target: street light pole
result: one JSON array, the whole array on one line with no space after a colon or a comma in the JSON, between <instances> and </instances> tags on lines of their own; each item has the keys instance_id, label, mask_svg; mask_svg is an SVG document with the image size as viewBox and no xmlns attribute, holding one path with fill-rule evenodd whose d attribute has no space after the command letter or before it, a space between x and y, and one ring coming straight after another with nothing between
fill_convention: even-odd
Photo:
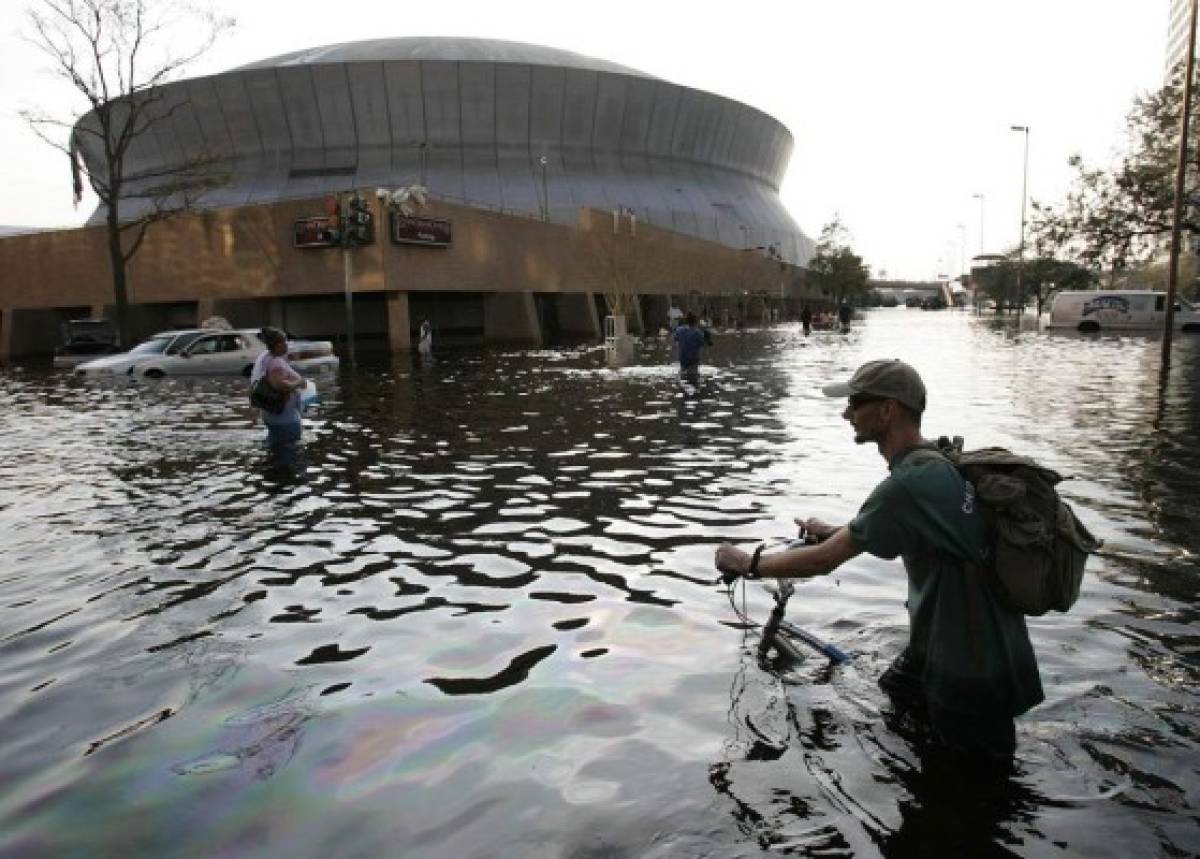
<instances>
[{"instance_id":1,"label":"street light pole","mask_svg":"<svg viewBox=\"0 0 1200 859\"><path fill-rule=\"evenodd\" d=\"M1190 128L1192 88L1195 64L1195 43L1197 23L1197 0L1191 0L1188 48L1181 115L1176 174L1174 188L1174 200L1168 271L1168 285L1164 318L1164 330L1161 355L1161 373L1164 386L1169 370L1174 320L1174 305L1178 281L1178 266L1180 251L1188 146L1188 133Z\"/></svg>"},{"instance_id":2,"label":"street light pole","mask_svg":"<svg viewBox=\"0 0 1200 859\"><path fill-rule=\"evenodd\" d=\"M539 160L541 170L543 206L543 221L547 223L549 212L549 203L548 198L546 172L548 161L547 157L542 155Z\"/></svg>"},{"instance_id":3,"label":"street light pole","mask_svg":"<svg viewBox=\"0 0 1200 859\"><path fill-rule=\"evenodd\" d=\"M1017 294L1017 303L1023 312L1023 275L1025 240L1028 165L1029 137L1030 129L1028 125L1013 125L1010 130L1024 133L1024 139L1023 182L1022 187L1021 216L1021 228L1019 243L1019 253L1016 288Z\"/></svg>"}]
</instances>

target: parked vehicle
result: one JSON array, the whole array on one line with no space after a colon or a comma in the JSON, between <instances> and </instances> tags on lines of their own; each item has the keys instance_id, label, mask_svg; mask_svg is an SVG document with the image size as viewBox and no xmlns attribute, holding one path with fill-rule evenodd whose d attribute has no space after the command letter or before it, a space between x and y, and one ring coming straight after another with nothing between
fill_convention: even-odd
<instances>
[{"instance_id":1,"label":"parked vehicle","mask_svg":"<svg viewBox=\"0 0 1200 859\"><path fill-rule=\"evenodd\" d=\"M75 367L75 374L89 378L102 378L123 375L132 375L133 368L141 362L159 355L176 354L205 332L200 329L155 334L129 351L83 363Z\"/></svg>"},{"instance_id":2,"label":"parked vehicle","mask_svg":"<svg viewBox=\"0 0 1200 859\"><path fill-rule=\"evenodd\" d=\"M144 378L160 378L166 376L199 375L242 375L248 377L256 359L265 350L265 346L255 335L234 331L211 330L202 333L181 349L164 351L138 362L133 369L133 373Z\"/></svg>"},{"instance_id":3,"label":"parked vehicle","mask_svg":"<svg viewBox=\"0 0 1200 859\"><path fill-rule=\"evenodd\" d=\"M1047 328L1072 329L1087 333L1109 330L1161 330L1165 324L1166 292L1116 290L1084 291L1063 291L1056 294L1051 303ZM1187 301L1176 299L1172 327L1183 332L1200 333L1200 312Z\"/></svg>"},{"instance_id":4,"label":"parked vehicle","mask_svg":"<svg viewBox=\"0 0 1200 859\"><path fill-rule=\"evenodd\" d=\"M100 378L122 375L145 378L187 375L240 375L248 377L257 358L266 348L256 329L233 330L216 328L162 332L155 335L128 352L81 364L74 370L78 376ZM329 341L294 340L289 338L288 362L301 374L336 370L340 363Z\"/></svg>"},{"instance_id":5,"label":"parked vehicle","mask_svg":"<svg viewBox=\"0 0 1200 859\"><path fill-rule=\"evenodd\" d=\"M108 319L77 319L64 322L61 327L63 343L54 351L53 364L56 368L67 368L108 355L120 352L119 335L115 325Z\"/></svg>"}]
</instances>

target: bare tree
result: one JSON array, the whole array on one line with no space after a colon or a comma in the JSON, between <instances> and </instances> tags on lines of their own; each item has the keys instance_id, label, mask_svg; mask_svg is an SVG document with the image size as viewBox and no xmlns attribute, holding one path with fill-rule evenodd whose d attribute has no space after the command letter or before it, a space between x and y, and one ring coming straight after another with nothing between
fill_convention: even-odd
<instances>
[{"instance_id":1,"label":"bare tree","mask_svg":"<svg viewBox=\"0 0 1200 859\"><path fill-rule=\"evenodd\" d=\"M639 293L654 285L661 285L669 275L670 267L661 247L651 239L638 235L636 220L621 213L615 213L610 224L606 213L597 210L592 214L582 235L582 259L603 285L605 302L611 314L628 316L635 315Z\"/></svg>"},{"instance_id":2,"label":"bare tree","mask_svg":"<svg viewBox=\"0 0 1200 859\"><path fill-rule=\"evenodd\" d=\"M219 153L192 150L179 162L138 171L131 169L130 153L189 104L186 100L167 103L161 88L179 77L185 67L206 52L223 32L232 27L234 21L174 0L42 0L27 11L29 28L22 36L50 60L50 71L86 100L87 112L81 119L57 117L38 107L20 112L41 139L70 158L75 202L81 201L84 174L104 210L118 327L124 344L131 343L127 288L127 266L142 245L148 226L194 205L206 190L225 181Z\"/></svg>"}]
</instances>

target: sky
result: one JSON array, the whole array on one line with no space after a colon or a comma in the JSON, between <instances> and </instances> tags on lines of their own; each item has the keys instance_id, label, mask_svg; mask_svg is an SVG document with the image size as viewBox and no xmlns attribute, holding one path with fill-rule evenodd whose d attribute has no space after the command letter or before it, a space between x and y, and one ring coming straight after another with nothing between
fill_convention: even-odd
<instances>
[{"instance_id":1,"label":"sky","mask_svg":"<svg viewBox=\"0 0 1200 859\"><path fill-rule=\"evenodd\" d=\"M188 76L211 74L293 50L326 44L387 37L450 36L504 39L551 46L623 64L669 81L735 99L765 111L789 127L796 141L780 194L800 228L814 239L836 215L849 230L853 246L877 277L923 279L954 273L975 254L1015 248L1020 235L1024 134L1010 130L1013 125L1029 126L1028 198L1053 203L1070 188L1069 156L1077 153L1093 164L1108 165L1124 145L1123 124L1135 96L1163 83L1168 0L744 0L740 2L621 0L584 4L560 0L457 0L428 4L370 0L259 0L244 4L215 0L208 4L237 18L237 26L188 70ZM30 0L0 0L0 225L55 227L81 225L95 200L73 207L67 157L34 136L17 112L36 105L68 118L85 110L69 87L48 74L46 59L20 38Z\"/></svg>"}]
</instances>

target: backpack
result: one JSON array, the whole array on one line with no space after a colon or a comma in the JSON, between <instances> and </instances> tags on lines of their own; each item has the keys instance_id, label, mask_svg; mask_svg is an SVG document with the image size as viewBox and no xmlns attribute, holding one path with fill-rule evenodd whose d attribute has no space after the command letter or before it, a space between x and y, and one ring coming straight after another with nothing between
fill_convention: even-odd
<instances>
[{"instance_id":1,"label":"backpack","mask_svg":"<svg viewBox=\"0 0 1200 859\"><path fill-rule=\"evenodd\" d=\"M250 387L249 398L251 405L273 414L279 414L284 410L290 392L280 390L270 385L265 374Z\"/></svg>"},{"instance_id":2,"label":"backpack","mask_svg":"<svg viewBox=\"0 0 1200 859\"><path fill-rule=\"evenodd\" d=\"M1039 616L1050 610L1065 612L1077 601L1087 558L1102 545L1076 517L1071 507L1062 501L1054 487L1063 479L1059 474L1029 458L998 447L962 451L962 437L940 437L936 448L921 458L945 457L973 486L988 528L990 545L984 570L995 595L1008 607L1029 616Z\"/></svg>"}]
</instances>

